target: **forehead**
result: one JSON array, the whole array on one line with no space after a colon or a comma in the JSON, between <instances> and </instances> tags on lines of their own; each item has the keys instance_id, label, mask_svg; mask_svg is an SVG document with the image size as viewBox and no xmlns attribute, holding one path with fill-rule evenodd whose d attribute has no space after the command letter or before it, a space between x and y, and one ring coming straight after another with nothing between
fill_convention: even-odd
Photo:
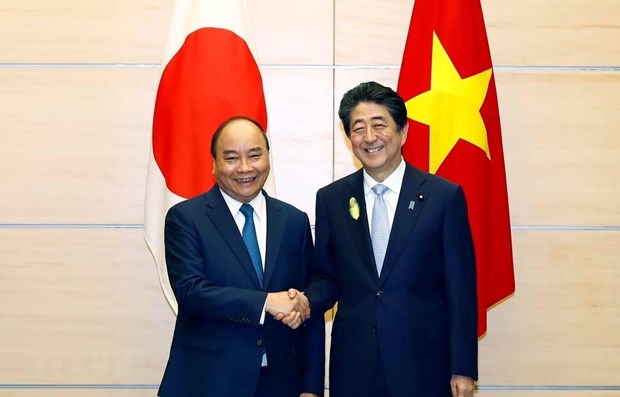
<instances>
[{"instance_id":1,"label":"forehead","mask_svg":"<svg viewBox=\"0 0 620 397\"><path fill-rule=\"evenodd\" d=\"M373 120L384 120L389 122L393 122L394 120L385 106L375 103L365 102L361 102L355 106L351 112L351 124L358 122L369 122Z\"/></svg>"},{"instance_id":2,"label":"forehead","mask_svg":"<svg viewBox=\"0 0 620 397\"><path fill-rule=\"evenodd\" d=\"M253 123L247 120L239 119L231 122L222 129L221 133L216 146L216 151L237 150L248 150L257 148L266 149L266 146L262 131Z\"/></svg>"}]
</instances>

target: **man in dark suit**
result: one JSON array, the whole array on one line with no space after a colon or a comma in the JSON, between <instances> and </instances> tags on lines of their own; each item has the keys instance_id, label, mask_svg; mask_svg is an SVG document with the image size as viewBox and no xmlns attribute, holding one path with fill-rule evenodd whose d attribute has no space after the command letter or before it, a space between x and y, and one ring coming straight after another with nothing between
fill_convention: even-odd
<instances>
[{"instance_id":1,"label":"man in dark suit","mask_svg":"<svg viewBox=\"0 0 620 397\"><path fill-rule=\"evenodd\" d=\"M395 91L374 82L366 82L348 91L340 103L339 114L355 155L363 165L362 169L319 190L316 199L315 262L320 271L305 292L314 313L328 309L338 300L338 305L332 329L329 384L330 397L472 397L477 376L477 309L475 259L464 194L460 187L446 180L414 168L402 160L401 148L407 138L408 124L405 104Z\"/></svg>"},{"instance_id":2,"label":"man in dark suit","mask_svg":"<svg viewBox=\"0 0 620 397\"><path fill-rule=\"evenodd\" d=\"M310 315L306 299L299 291L308 283L313 249L309 221L306 214L290 205L268 196L262 189L270 170L268 140L259 123L244 117L236 117L225 122L213 136L211 147L214 173L217 183L209 192L173 206L167 214L165 226L165 244L168 273L178 305L178 313L169 359L159 391L161 397L291 397L323 395L324 365L324 317L318 314L300 328L301 323Z\"/></svg>"}]
</instances>

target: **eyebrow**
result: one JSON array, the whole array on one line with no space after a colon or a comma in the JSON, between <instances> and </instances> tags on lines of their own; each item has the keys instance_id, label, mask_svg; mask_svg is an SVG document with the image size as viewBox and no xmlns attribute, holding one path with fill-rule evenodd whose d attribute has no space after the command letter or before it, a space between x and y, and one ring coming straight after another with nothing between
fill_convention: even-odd
<instances>
[{"instance_id":1,"label":"eyebrow","mask_svg":"<svg viewBox=\"0 0 620 397\"><path fill-rule=\"evenodd\" d=\"M370 121L375 121L379 120L380 121L387 122L387 118L383 116L374 116L370 118ZM357 119L353 120L352 125L354 125L357 123L361 122L365 122L365 120L361 118L359 119Z\"/></svg>"},{"instance_id":2,"label":"eyebrow","mask_svg":"<svg viewBox=\"0 0 620 397\"><path fill-rule=\"evenodd\" d=\"M263 148L259 146L251 148L246 152L252 153L257 152L262 152L263 150ZM233 149L223 150L223 155L238 154L238 151Z\"/></svg>"}]
</instances>

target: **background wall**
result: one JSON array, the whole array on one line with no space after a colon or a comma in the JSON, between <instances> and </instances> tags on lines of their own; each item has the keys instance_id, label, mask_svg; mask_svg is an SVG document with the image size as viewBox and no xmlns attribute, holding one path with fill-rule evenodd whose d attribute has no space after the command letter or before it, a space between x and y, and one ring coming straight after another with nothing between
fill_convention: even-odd
<instances>
[{"instance_id":1,"label":"background wall","mask_svg":"<svg viewBox=\"0 0 620 397\"><path fill-rule=\"evenodd\" d=\"M166 362L174 319L159 288L155 266L142 237L143 202L153 106L173 0L92 1L0 0L0 396L154 396ZM499 95L513 231L517 294L490 311L488 335L480 341L480 396L569 397L606 397L620 394L620 186L617 180L620 170L620 3L616 0L482 0ZM344 91L364 80L376 80L395 88L413 0L249 0L250 10L267 99L278 197L299 206L314 218L314 193L320 187L356 169L334 110Z\"/></svg>"}]
</instances>

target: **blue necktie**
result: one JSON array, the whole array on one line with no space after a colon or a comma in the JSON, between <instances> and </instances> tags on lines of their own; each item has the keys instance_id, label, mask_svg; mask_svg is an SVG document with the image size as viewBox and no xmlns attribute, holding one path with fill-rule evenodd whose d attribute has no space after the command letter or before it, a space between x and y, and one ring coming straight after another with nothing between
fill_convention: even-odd
<instances>
[{"instance_id":1,"label":"blue necktie","mask_svg":"<svg viewBox=\"0 0 620 397\"><path fill-rule=\"evenodd\" d=\"M389 190L385 185L377 184L372 189L375 194L375 199L372 212L371 229L371 238L377 271L380 276L387 248L390 232L389 228L387 208L383 196L384 193Z\"/></svg>"},{"instance_id":2,"label":"blue necktie","mask_svg":"<svg viewBox=\"0 0 620 397\"><path fill-rule=\"evenodd\" d=\"M253 215L253 207L248 204L243 204L240 209L240 212L245 216L245 222L242 231L242 236L246 246L255 270L261 287L263 286L263 270L260 251L258 244L254 222Z\"/></svg>"}]
</instances>

